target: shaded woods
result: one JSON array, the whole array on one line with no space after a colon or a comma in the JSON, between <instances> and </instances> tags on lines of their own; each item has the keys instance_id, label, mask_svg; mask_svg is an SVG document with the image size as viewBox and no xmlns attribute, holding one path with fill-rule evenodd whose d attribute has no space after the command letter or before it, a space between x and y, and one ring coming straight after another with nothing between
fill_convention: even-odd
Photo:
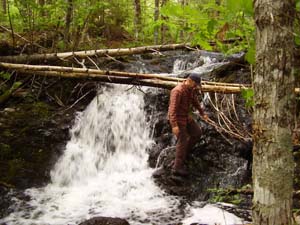
<instances>
[{"instance_id":1,"label":"shaded woods","mask_svg":"<svg viewBox=\"0 0 300 225\"><path fill-rule=\"evenodd\" d=\"M213 138L216 132L227 141L234 144L231 150L226 145L220 144L222 150L235 151L233 155L240 154L252 163L252 155L249 151L253 144L253 164L248 164L247 172L253 171L253 180L247 180L250 191L254 193L253 224L293 224L300 207L296 195L291 195L300 188L299 177L299 104L297 95L299 91L299 76L294 76L293 72L299 73L299 53L300 37L299 20L300 0L278 1L226 0L222 1L186 0L179 1L167 0L139 1L117 0L94 1L90 0L38 0L1 0L0 13L0 126L1 130L0 149L0 190L3 197L1 205L13 205L9 191L44 185L50 181L50 170L61 154L69 138L69 129L74 120L76 112L84 110L98 92L109 83L130 84L139 89L141 85L170 89L185 78L185 74L199 66L197 60L205 58L205 50L211 52L216 67L198 71L202 78L202 91L209 93L212 111L216 116L206 128ZM239 106L247 106L237 112L250 119L253 111L253 126L249 129L248 122L244 124L248 133L241 138L229 134L229 130L237 135L235 128L244 123L237 119L237 123L226 122L229 115L222 103L236 105L226 98L229 93L239 97ZM167 153L163 164L166 170L159 183L171 185L168 191L172 194L180 194L181 189L172 189L173 182L168 175L168 165L171 155ZM173 72L170 65L187 53L195 57L179 71ZM197 153L193 159L211 168L205 159L216 157L205 153ZM170 146L171 141L165 129L165 119L156 128L165 134L156 138L167 139ZM207 150L213 141L208 135L198 145ZM215 182L205 180L200 173L203 168L196 164L196 176L204 183ZM200 195L200 182L196 183L188 181L194 192ZM167 102L168 90L162 94L161 109ZM159 147L158 153L154 154L155 162L162 151ZM18 194L20 198L27 199L21 190ZM247 157L241 152L243 148L247 148ZM8 214L8 210L2 210L1 217ZM150 99L146 108L154 104ZM216 190L210 199L216 199ZM240 187L231 192L239 193ZM222 52L222 60L216 52ZM221 123L226 132L219 128ZM231 138L242 142L232 142ZM204 60L201 66L207 66Z\"/></svg>"}]
</instances>

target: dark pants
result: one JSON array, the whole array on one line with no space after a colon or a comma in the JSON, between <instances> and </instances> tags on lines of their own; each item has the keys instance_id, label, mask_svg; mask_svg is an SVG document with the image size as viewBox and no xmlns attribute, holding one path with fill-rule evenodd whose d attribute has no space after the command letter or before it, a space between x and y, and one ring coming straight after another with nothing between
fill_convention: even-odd
<instances>
[{"instance_id":1,"label":"dark pants","mask_svg":"<svg viewBox=\"0 0 300 225\"><path fill-rule=\"evenodd\" d=\"M174 167L173 167L175 170L182 169L187 156L190 151L200 138L202 133L201 129L196 122L192 119L190 119L190 121L186 124L188 125L180 125L179 123L179 134L177 138L176 150L176 154L175 158Z\"/></svg>"}]
</instances>

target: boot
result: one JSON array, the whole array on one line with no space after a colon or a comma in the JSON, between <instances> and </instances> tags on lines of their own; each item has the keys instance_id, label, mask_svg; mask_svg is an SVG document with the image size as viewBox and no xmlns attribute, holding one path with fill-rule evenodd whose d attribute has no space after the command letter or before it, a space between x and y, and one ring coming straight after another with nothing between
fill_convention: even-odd
<instances>
[{"instance_id":1,"label":"boot","mask_svg":"<svg viewBox=\"0 0 300 225\"><path fill-rule=\"evenodd\" d=\"M189 175L188 171L186 169L182 168L177 169L173 168L172 170L172 174L174 175L181 176L185 177Z\"/></svg>"}]
</instances>

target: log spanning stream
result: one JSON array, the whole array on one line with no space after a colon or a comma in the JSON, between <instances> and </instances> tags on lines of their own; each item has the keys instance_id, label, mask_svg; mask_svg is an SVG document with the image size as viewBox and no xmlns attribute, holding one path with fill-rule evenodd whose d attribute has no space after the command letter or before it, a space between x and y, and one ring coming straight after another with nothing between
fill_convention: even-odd
<instances>
[{"instance_id":1,"label":"log spanning stream","mask_svg":"<svg viewBox=\"0 0 300 225\"><path fill-rule=\"evenodd\" d=\"M151 132L145 118L143 93L136 89L127 90L128 86L112 86L103 89L99 93L83 112L79 113L71 131L71 139L67 144L64 152L51 172L51 183L42 188L32 188L25 191L31 200L26 202L16 199L13 212L7 217L0 220L0 224L5 223L9 225L74 225L93 217L100 216L125 218L132 225L154 224L161 225L182 222L187 225L196 222L203 224L243 224L240 219L211 205L201 208L199 202L186 203L179 197L168 195L155 184L152 178L153 169L148 166L147 161L148 157L147 150L152 145Z\"/></svg>"}]
</instances>

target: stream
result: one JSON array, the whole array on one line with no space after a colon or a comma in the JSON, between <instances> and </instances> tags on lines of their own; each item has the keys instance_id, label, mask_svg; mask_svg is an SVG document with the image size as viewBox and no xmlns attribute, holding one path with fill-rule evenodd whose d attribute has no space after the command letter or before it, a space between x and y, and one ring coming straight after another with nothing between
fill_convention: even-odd
<instances>
[{"instance_id":1,"label":"stream","mask_svg":"<svg viewBox=\"0 0 300 225\"><path fill-rule=\"evenodd\" d=\"M187 225L194 223L213 225L213 224L224 225L244 224L243 220L211 204L196 201L187 202L181 197L168 194L155 184L152 175L155 169L149 167L147 150L153 145L150 126L146 120L144 94L139 89L124 85L110 85L103 87L83 112L79 112L70 131L72 137L65 147L63 155L59 158L51 172L51 181L47 186L40 188L31 188L24 191L29 200L25 201L14 197L12 213L5 218L0 219L0 224L15 225L75 225L90 218L98 216L125 218L131 225L157 224L162 225L181 223ZM178 72L180 63L176 62L174 72ZM212 59L206 63L213 63ZM142 88L145 92L149 88Z\"/></svg>"}]
</instances>

